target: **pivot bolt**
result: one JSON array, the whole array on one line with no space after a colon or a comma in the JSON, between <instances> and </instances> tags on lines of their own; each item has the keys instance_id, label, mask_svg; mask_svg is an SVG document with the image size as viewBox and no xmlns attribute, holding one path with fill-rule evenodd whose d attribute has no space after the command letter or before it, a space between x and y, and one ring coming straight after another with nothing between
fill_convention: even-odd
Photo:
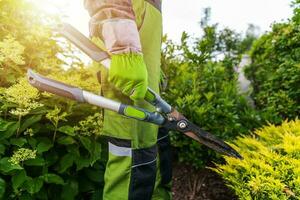
<instances>
[{"instance_id":1,"label":"pivot bolt","mask_svg":"<svg viewBox=\"0 0 300 200\"><path fill-rule=\"evenodd\" d=\"M187 123L185 121L182 121L178 122L177 126L181 129L185 129L187 127Z\"/></svg>"}]
</instances>

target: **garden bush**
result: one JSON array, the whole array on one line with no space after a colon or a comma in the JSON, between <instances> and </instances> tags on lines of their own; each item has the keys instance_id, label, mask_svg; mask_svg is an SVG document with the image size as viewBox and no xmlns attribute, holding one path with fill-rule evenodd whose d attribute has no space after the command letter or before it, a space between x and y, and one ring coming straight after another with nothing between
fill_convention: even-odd
<instances>
[{"instance_id":1,"label":"garden bush","mask_svg":"<svg viewBox=\"0 0 300 200\"><path fill-rule=\"evenodd\" d=\"M228 186L232 188L241 200L261 199L266 200L276 200L299 199L300 193L300 120L296 119L295 121L284 121L281 126L269 125L257 130L250 136L244 137L240 137L233 142L237 150L241 153L245 160L238 160L233 158L225 157L227 165L218 165L218 169L213 169L216 171L226 180Z\"/></svg>"},{"instance_id":2,"label":"garden bush","mask_svg":"<svg viewBox=\"0 0 300 200\"><path fill-rule=\"evenodd\" d=\"M74 52L71 45L57 36L50 27L60 20L41 13L27 0L0 0L0 199L101 199L105 158L105 152L101 152L102 140L98 140L102 127L102 113L98 108L74 102L46 93L39 92L28 84L25 78L27 69L31 68L42 74L88 90L97 93L100 88L94 73L98 68L97 64L86 68ZM181 45L176 45L170 41L165 42L162 54L162 63L168 84L168 88L162 88L163 96L168 102L176 107L189 119L213 134L227 141L232 140L238 136L246 134L252 129L260 126L265 121L248 103L237 87L237 75L234 68L240 61L242 54L248 49L254 38L249 37L244 39L238 34L229 29L219 30L217 25L208 25L204 23L204 37L193 39L183 32ZM296 34L291 46L286 47L286 56L289 60L280 66L292 69L282 73L284 77L279 77L279 73L275 74L272 80L288 80L282 87L294 87L293 90L278 90L277 96L267 93L271 98L280 97L271 102L272 107L268 106L268 113L275 111L286 117L295 116L292 112L299 108L294 102L299 100L299 92L295 86L299 83L298 68L291 68L296 65L298 52L288 54L288 49L296 46L295 41L299 35ZM196 167L202 167L211 161L219 162L222 157L193 141L179 134L173 133L172 138L173 144L178 150L180 160L190 163ZM261 79L265 78L265 74L259 72L260 78L256 77L255 67L251 67L249 74L253 73L253 83L260 87L268 87L264 83L260 84ZM254 62L265 62L256 49L264 53L265 49L259 50L256 44L252 51ZM282 32L281 34L298 32L295 27ZM287 185L287 191L298 194L294 187ZM256 103L265 100L255 97ZM276 81L267 84L275 87ZM277 104L286 100L288 104L284 107L284 103ZM296 24L296 16L291 24ZM280 24L279 31L285 25ZM264 56L273 56L270 52ZM261 90L255 90L259 94Z\"/></svg>"},{"instance_id":3,"label":"garden bush","mask_svg":"<svg viewBox=\"0 0 300 200\"><path fill-rule=\"evenodd\" d=\"M174 106L189 119L197 124L204 129L224 140L230 140L236 137L240 134L247 134L250 129L260 126L261 122L259 115L248 104L247 100L240 92L238 88L237 75L234 68L240 61L241 55L248 48L240 48L245 46L241 36L228 29L220 30L219 32L216 25L204 27L204 37L192 39L185 33L183 33L181 42L178 46L171 41L166 40L162 61L165 74L168 85L164 91L164 98ZM177 148L180 161L188 162L196 167L202 167L212 160L217 161L221 161L221 156L191 140L179 134L172 134L172 144Z\"/></svg>"},{"instance_id":4,"label":"garden bush","mask_svg":"<svg viewBox=\"0 0 300 200\"><path fill-rule=\"evenodd\" d=\"M80 87L95 92L100 91L93 67L86 69L83 64L73 53L72 47L66 42L56 36L49 27L58 21L45 15L34 8L30 2L25 0L0 0L0 115L0 199L65 199L100 199L102 191L105 156L101 156L101 143L98 139L102 126L102 113L98 108L63 99L47 93L41 93L27 83L25 78L27 69L31 68L42 74Z\"/></svg>"},{"instance_id":5,"label":"garden bush","mask_svg":"<svg viewBox=\"0 0 300 200\"><path fill-rule=\"evenodd\" d=\"M270 122L278 124L284 119L293 119L300 115L300 64L300 48L299 44L300 36L300 22L299 1L296 1L294 5L295 6L294 17L285 23L274 23L271 31L265 34L255 42L250 52L252 62L245 70L247 78L252 82L253 91L252 96L255 102L256 107L261 111L264 118Z\"/></svg>"},{"instance_id":6,"label":"garden bush","mask_svg":"<svg viewBox=\"0 0 300 200\"><path fill-rule=\"evenodd\" d=\"M19 82L7 88L1 88L0 107L1 105L0 130L0 176L1 183L0 196L4 199L64 199L85 198L85 195L101 195L103 179L104 166L101 161L101 142L97 140L102 126L101 121L102 115L94 108L78 105L73 102L69 102L47 94L40 94L36 89L29 85L25 79L20 79Z\"/></svg>"}]
</instances>

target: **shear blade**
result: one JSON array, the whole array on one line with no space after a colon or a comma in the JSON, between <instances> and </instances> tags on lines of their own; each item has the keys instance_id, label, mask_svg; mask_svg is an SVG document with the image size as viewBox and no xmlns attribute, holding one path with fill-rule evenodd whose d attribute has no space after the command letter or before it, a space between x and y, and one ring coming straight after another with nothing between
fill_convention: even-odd
<instances>
[{"instance_id":1,"label":"shear blade","mask_svg":"<svg viewBox=\"0 0 300 200\"><path fill-rule=\"evenodd\" d=\"M243 159L243 157L234 149L232 147L216 137L210 133L203 130L197 126L191 123L189 125L189 131L184 133L185 134L190 137L191 137L204 145L220 153L228 156L233 157L240 159Z\"/></svg>"}]
</instances>

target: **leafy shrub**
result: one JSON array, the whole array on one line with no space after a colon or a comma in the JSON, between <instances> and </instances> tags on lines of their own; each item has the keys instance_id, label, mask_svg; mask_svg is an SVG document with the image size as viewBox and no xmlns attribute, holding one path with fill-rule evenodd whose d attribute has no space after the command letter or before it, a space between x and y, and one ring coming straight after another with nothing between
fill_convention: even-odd
<instances>
[{"instance_id":1,"label":"leafy shrub","mask_svg":"<svg viewBox=\"0 0 300 200\"><path fill-rule=\"evenodd\" d=\"M252 62L246 69L246 75L249 80L251 80L253 87L253 91L252 95L257 108L263 112L264 118L271 122L279 124L284 119L293 119L300 115L300 67L299 63L300 59L300 51L299 42L300 36L299 23L300 25L299 17L300 15L299 10L296 6L295 15L288 23L279 23L273 24L273 28L271 32L267 33L255 42L250 53ZM299 2L295 5L300 6Z\"/></svg>"},{"instance_id":2,"label":"leafy shrub","mask_svg":"<svg viewBox=\"0 0 300 200\"><path fill-rule=\"evenodd\" d=\"M288 122L284 121L281 126L269 125L255 131L252 136L242 137L239 138L233 142L238 150L244 158L244 161L226 157L227 165L218 165L218 169L214 169L226 180L228 185L233 189L240 199L262 199L267 200L272 199L276 200L295 199L299 199L300 193L300 120L297 120Z\"/></svg>"},{"instance_id":3,"label":"leafy shrub","mask_svg":"<svg viewBox=\"0 0 300 200\"><path fill-rule=\"evenodd\" d=\"M83 66L82 62L73 54L74 50L70 45L70 44L61 39L57 40L57 35L53 32L51 27L60 21L57 17L49 16L40 11L28 0L0 0L0 25L1 29L0 34L0 86L9 86L17 81L18 77L23 76L28 68L32 68L43 74L59 74L64 70L61 68L67 64L77 68L82 68Z\"/></svg>"},{"instance_id":4,"label":"leafy shrub","mask_svg":"<svg viewBox=\"0 0 300 200\"><path fill-rule=\"evenodd\" d=\"M69 83L94 92L99 91L99 86L93 68L86 69L83 64L77 57L72 55L73 50L70 45L55 36L48 25L56 21L39 12L27 0L0 0L0 7L0 134L0 199L96 199L100 199L102 190L105 157L101 155L101 143L98 139L102 126L102 115L98 108L66 100L53 95L39 92L28 84L25 78L25 72L30 67L44 75ZM64 70L65 60L68 60L68 70Z\"/></svg>"},{"instance_id":5,"label":"leafy shrub","mask_svg":"<svg viewBox=\"0 0 300 200\"><path fill-rule=\"evenodd\" d=\"M185 33L183 33L180 45L176 45L170 41L166 41L162 61L168 86L164 92L164 98L174 106L188 118L206 130L225 140L230 140L236 137L240 134L246 134L248 130L259 126L260 119L256 112L249 106L244 96L240 94L237 84L237 75L233 67L239 63L242 51L240 47L242 40L239 35L228 29L218 32L216 26L208 26L204 28L204 36L193 40ZM212 160L217 161L222 158L205 147L178 134L172 134L172 139L173 145L177 147L180 161L188 162L197 167L202 167ZM224 59L219 59L221 54Z\"/></svg>"},{"instance_id":6,"label":"leafy shrub","mask_svg":"<svg viewBox=\"0 0 300 200\"><path fill-rule=\"evenodd\" d=\"M26 80L22 79L17 83L8 88L1 88L2 93L0 101L1 110L0 123L0 176L1 180L0 191L0 196L5 199L70 199L79 198L83 199L86 194L100 195L102 190L104 166L101 161L101 144L98 139L102 125L101 113L91 114L96 112L95 108L77 104L46 94L41 94L34 88L29 85ZM57 102L54 104L49 104L53 101ZM77 116L79 112L81 116Z\"/></svg>"}]
</instances>

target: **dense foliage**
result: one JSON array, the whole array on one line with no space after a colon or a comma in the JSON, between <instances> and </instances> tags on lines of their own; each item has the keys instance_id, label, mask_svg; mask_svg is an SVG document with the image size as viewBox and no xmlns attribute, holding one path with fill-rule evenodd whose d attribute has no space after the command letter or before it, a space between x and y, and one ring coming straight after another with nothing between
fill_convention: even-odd
<instances>
[{"instance_id":1,"label":"dense foliage","mask_svg":"<svg viewBox=\"0 0 300 200\"><path fill-rule=\"evenodd\" d=\"M270 200L276 200L299 199L300 193L300 145L298 141L300 140L300 120L296 120L289 122L284 122L281 126L269 125L255 131L252 136L245 137L241 137L234 141L237 148L244 158L244 160L239 160L232 158L226 158L227 165L219 165L216 171L221 174L228 184L235 192L241 200L259 199Z\"/></svg>"},{"instance_id":2,"label":"dense foliage","mask_svg":"<svg viewBox=\"0 0 300 200\"><path fill-rule=\"evenodd\" d=\"M300 36L299 28L300 20L300 1L294 1L295 10L292 19L285 23L274 23L271 31L265 34L255 42L250 52L252 62L246 69L246 73L252 82L253 87L253 91L252 95L256 106L263 118L275 124L283 123L280 126L270 125L255 131L253 135L248 137L241 137L233 142L244 157L242 161L230 158L226 158L227 165L218 165L217 172L222 175L229 185L241 199L281 199L299 199L300 193L300 148L299 144L300 134L300 122L298 118L300 113L300 66L299 68L300 54L299 42ZM295 121L286 122L281 121L285 119L295 119Z\"/></svg>"},{"instance_id":3,"label":"dense foliage","mask_svg":"<svg viewBox=\"0 0 300 200\"><path fill-rule=\"evenodd\" d=\"M256 41L253 46L250 54L252 62L246 69L246 75L251 80L253 88L252 96L258 109L262 111L264 117L269 121L275 123L279 123L285 118L293 119L300 114L300 63L300 48L299 44L300 36L300 20L299 3L295 5L295 15L289 22L283 23L277 23L273 24L272 31L269 32Z\"/></svg>"},{"instance_id":4,"label":"dense foliage","mask_svg":"<svg viewBox=\"0 0 300 200\"><path fill-rule=\"evenodd\" d=\"M101 120L102 114L94 107L82 105L47 94L39 92L28 84L25 78L25 72L30 67L44 75L50 76L95 92L99 90L99 85L93 71L84 69L82 62L72 55L73 50L67 43L56 37L48 26L56 22L55 20L44 15L36 10L30 2L23 0L0 0L0 134L0 199L75 199L84 199L90 197L97 199L101 198L104 169L98 137L102 126ZM68 70L62 70L68 65Z\"/></svg>"},{"instance_id":5,"label":"dense foliage","mask_svg":"<svg viewBox=\"0 0 300 200\"><path fill-rule=\"evenodd\" d=\"M241 54L247 49L239 35L228 29L218 31L216 25L204 27L204 36L201 38L192 39L185 33L183 33L180 45L176 45L170 41L166 41L166 47L163 53L163 66L168 86L165 92L165 98L189 119L193 121L206 130L225 140L229 140L234 138L241 134L247 133L249 129L259 126L260 119L256 112L249 106L247 101L238 89L237 74L233 68L240 62ZM221 159L218 155L197 143L178 134L172 134L173 145L178 146L179 159L192 164L197 167L203 167L208 161Z\"/></svg>"},{"instance_id":6,"label":"dense foliage","mask_svg":"<svg viewBox=\"0 0 300 200\"><path fill-rule=\"evenodd\" d=\"M1 76L0 81L1 86L7 86L15 82L19 76L23 76L27 68L31 67L47 73L56 69L64 62L57 58L57 53L62 52L61 48L52 37L53 35L49 27L42 25L43 21L47 21L50 23L54 23L51 20L38 11L33 12L34 6L26 1L19 1L11 0L13 1L2 0L0 3L0 60L0 72Z\"/></svg>"},{"instance_id":7,"label":"dense foliage","mask_svg":"<svg viewBox=\"0 0 300 200\"><path fill-rule=\"evenodd\" d=\"M80 104L48 94L39 92L28 84L25 78L26 69L31 68L40 73L94 92L99 91L99 85L95 76L98 66L85 67L69 44L54 34L50 27L59 20L39 12L28 0L0 0L0 199L101 199L103 179L105 152L101 152L101 140L98 140L102 127L102 113L95 107ZM181 43L177 45L166 39L162 55L162 62L168 87L162 89L164 98L188 118L204 129L227 141L248 133L251 129L259 127L267 120L277 124L286 118L294 118L299 115L300 92L299 88L300 74L299 60L300 51L298 42L300 38L299 27L300 16L297 1L295 3L295 16L287 23L274 24L272 32L266 34L256 41L251 50L252 63L246 71L253 84L253 95L258 112L251 107L243 94L239 91L235 67L240 61L242 53L249 50L255 37L249 28L246 39L229 29L218 30L217 25L208 25L208 19L201 22L204 33L202 38L192 38L183 32ZM240 137L235 143L246 159L242 161L226 158L229 165L220 165L219 171L227 179L238 195L260 199L291 198L299 195L299 166L298 157L299 146L295 143L299 138L299 121L285 123L280 127L271 126L260 130L252 137ZM218 163L222 157L186 137L173 133L172 138L173 145L177 148L180 160L188 162L197 167L202 167L212 160Z\"/></svg>"},{"instance_id":8,"label":"dense foliage","mask_svg":"<svg viewBox=\"0 0 300 200\"><path fill-rule=\"evenodd\" d=\"M105 167L100 163L101 155L101 144L97 139L101 129L101 113L94 114L97 110L84 106L82 106L56 98L47 94L41 94L35 89L28 84L26 80L20 78L19 82L10 87L1 89L2 93L0 97L1 114L0 123L0 161L1 185L0 196L4 199L67 199L82 198L89 193L100 196L103 182L102 175Z\"/></svg>"}]
</instances>

